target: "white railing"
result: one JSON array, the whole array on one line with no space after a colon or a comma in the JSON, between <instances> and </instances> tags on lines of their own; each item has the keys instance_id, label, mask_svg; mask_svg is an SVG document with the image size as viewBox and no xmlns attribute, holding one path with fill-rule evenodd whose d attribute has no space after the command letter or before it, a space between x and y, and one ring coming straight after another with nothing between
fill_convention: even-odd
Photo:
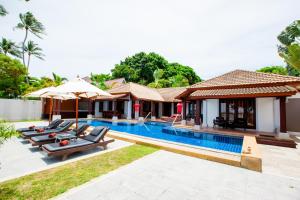
<instances>
[{"instance_id":1,"label":"white railing","mask_svg":"<svg viewBox=\"0 0 300 200\"><path fill-rule=\"evenodd\" d=\"M151 112L149 112L144 119L144 122L146 120L149 115L151 115Z\"/></svg>"},{"instance_id":2,"label":"white railing","mask_svg":"<svg viewBox=\"0 0 300 200\"><path fill-rule=\"evenodd\" d=\"M179 116L181 115L176 115L176 116L172 123L172 126L174 126L174 124L176 121L178 116Z\"/></svg>"}]
</instances>

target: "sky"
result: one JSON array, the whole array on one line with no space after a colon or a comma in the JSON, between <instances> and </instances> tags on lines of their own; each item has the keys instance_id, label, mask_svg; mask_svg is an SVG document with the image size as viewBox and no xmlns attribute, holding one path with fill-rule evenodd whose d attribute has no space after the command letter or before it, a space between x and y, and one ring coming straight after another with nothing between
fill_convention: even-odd
<instances>
[{"instance_id":1,"label":"sky","mask_svg":"<svg viewBox=\"0 0 300 200\"><path fill-rule=\"evenodd\" d=\"M94 73L109 73L113 67L125 58L139 52L155 52L163 56L170 62L177 62L181 64L191 66L202 79L208 79L235 69L255 70L265 66L276 65L285 65L277 53L277 36L284 28L295 20L300 18L300 0L180 0L62 0L31 0L27 3L23 0L0 0L1 4L8 10L9 15L0 18L0 37L4 37L20 43L24 37L24 31L12 29L19 21L18 15L27 11L31 11L37 19L43 23L46 29L46 34L41 40L30 33L29 39L38 43L46 56L44 61L33 58L30 65L30 74L34 76L51 76L52 72L71 79L78 75L82 77Z\"/></svg>"}]
</instances>

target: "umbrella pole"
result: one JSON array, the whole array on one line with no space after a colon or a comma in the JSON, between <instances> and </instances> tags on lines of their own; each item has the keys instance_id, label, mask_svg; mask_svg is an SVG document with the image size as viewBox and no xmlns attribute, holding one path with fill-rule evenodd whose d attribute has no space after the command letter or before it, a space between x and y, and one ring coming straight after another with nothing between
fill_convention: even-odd
<instances>
[{"instance_id":1,"label":"umbrella pole","mask_svg":"<svg viewBox=\"0 0 300 200\"><path fill-rule=\"evenodd\" d=\"M49 112L49 125L51 122L51 118L53 106L52 103L53 105L53 97L50 98Z\"/></svg>"},{"instance_id":2,"label":"umbrella pole","mask_svg":"<svg viewBox=\"0 0 300 200\"><path fill-rule=\"evenodd\" d=\"M76 96L76 130L78 130L78 96Z\"/></svg>"}]
</instances>

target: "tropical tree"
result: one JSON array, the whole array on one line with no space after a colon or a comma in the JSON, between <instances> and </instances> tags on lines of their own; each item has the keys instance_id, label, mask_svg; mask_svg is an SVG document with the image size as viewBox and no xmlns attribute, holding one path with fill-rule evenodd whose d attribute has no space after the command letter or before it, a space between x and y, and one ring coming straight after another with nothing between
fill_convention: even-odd
<instances>
[{"instance_id":1,"label":"tropical tree","mask_svg":"<svg viewBox=\"0 0 300 200\"><path fill-rule=\"evenodd\" d=\"M287 64L299 70L300 68L300 20L296 20L282 31L277 38L281 44L278 47L278 52L280 56L284 59Z\"/></svg>"},{"instance_id":2,"label":"tropical tree","mask_svg":"<svg viewBox=\"0 0 300 200\"><path fill-rule=\"evenodd\" d=\"M4 16L8 14L7 10L3 7L4 6L0 4L0 16Z\"/></svg>"},{"instance_id":3,"label":"tropical tree","mask_svg":"<svg viewBox=\"0 0 300 200\"><path fill-rule=\"evenodd\" d=\"M294 67L299 70L300 70L300 45L298 44L292 44L288 46L287 45L287 49L286 53L285 51L280 52L279 55L290 65Z\"/></svg>"},{"instance_id":4,"label":"tropical tree","mask_svg":"<svg viewBox=\"0 0 300 200\"><path fill-rule=\"evenodd\" d=\"M171 82L171 87L184 87L189 85L189 83L188 79L183 76L184 75L178 74L174 76L169 78L170 84Z\"/></svg>"},{"instance_id":5,"label":"tropical tree","mask_svg":"<svg viewBox=\"0 0 300 200\"><path fill-rule=\"evenodd\" d=\"M281 66L266 66L268 67L264 67L256 71L260 72L269 73L284 75L288 75L288 73L287 69Z\"/></svg>"},{"instance_id":6,"label":"tropical tree","mask_svg":"<svg viewBox=\"0 0 300 200\"><path fill-rule=\"evenodd\" d=\"M196 74L192 68L187 66L184 66L178 63L170 63L163 57L158 54L154 53L149 53L141 52L129 57L124 60L119 63L121 64L116 64L114 69L112 69L112 78L124 78L128 81L138 83L145 85L149 85L153 87L159 86L155 83L155 79L153 75L155 70L160 69L163 71L163 75L159 81L163 88L170 84L168 79L179 74L186 78L189 84L193 84L201 81L200 77Z\"/></svg>"},{"instance_id":7,"label":"tropical tree","mask_svg":"<svg viewBox=\"0 0 300 200\"><path fill-rule=\"evenodd\" d=\"M21 64L19 60L13 59L3 54L0 54L0 95L1 97L10 98L14 98L20 96L23 92L23 85L25 78L27 74L26 68L25 66Z\"/></svg>"},{"instance_id":8,"label":"tropical tree","mask_svg":"<svg viewBox=\"0 0 300 200\"><path fill-rule=\"evenodd\" d=\"M42 23L37 20L31 12L26 12L25 14L21 14L19 15L20 21L15 28L22 30L25 30L25 35L24 39L22 43L22 55L23 65L26 66L25 57L25 46L28 35L28 32L30 32L39 38L41 38L41 34L45 34L45 29ZM27 83L28 81L28 76L27 78Z\"/></svg>"},{"instance_id":9,"label":"tropical tree","mask_svg":"<svg viewBox=\"0 0 300 200\"><path fill-rule=\"evenodd\" d=\"M12 41L5 38L2 38L2 41L0 43L0 53L4 53L5 55L9 54L16 57L20 58L21 57L21 53L18 46L13 42Z\"/></svg>"},{"instance_id":10,"label":"tropical tree","mask_svg":"<svg viewBox=\"0 0 300 200\"><path fill-rule=\"evenodd\" d=\"M91 76L92 84L98 87L99 88L104 90L109 89L105 84L105 80L106 81L111 79L111 75L109 74L95 74L91 73Z\"/></svg>"},{"instance_id":11,"label":"tropical tree","mask_svg":"<svg viewBox=\"0 0 300 200\"><path fill-rule=\"evenodd\" d=\"M52 74L53 76L53 80L56 86L61 85L63 82L69 80L67 78L63 77L62 77L58 75L53 72Z\"/></svg>"},{"instance_id":12,"label":"tropical tree","mask_svg":"<svg viewBox=\"0 0 300 200\"><path fill-rule=\"evenodd\" d=\"M42 53L42 49L35 43L33 41L29 40L27 44L24 47L23 52L25 52L26 53L28 57L27 64L27 73L29 73L29 68L31 57L32 56L33 56L39 59L44 60L44 54Z\"/></svg>"}]
</instances>

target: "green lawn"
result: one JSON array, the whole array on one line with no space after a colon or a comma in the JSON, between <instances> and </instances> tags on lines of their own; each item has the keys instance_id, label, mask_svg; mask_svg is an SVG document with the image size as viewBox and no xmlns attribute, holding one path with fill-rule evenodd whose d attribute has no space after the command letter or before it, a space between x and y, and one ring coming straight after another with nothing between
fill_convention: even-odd
<instances>
[{"instance_id":1,"label":"green lawn","mask_svg":"<svg viewBox=\"0 0 300 200\"><path fill-rule=\"evenodd\" d=\"M100 155L78 161L54 168L18 178L1 183L0 184L0 200L9 199L48 199L64 192L72 188L87 182L96 177L100 176L118 168L153 152L157 151L157 149L150 147L139 145L134 145L127 147Z\"/></svg>"}]
</instances>

